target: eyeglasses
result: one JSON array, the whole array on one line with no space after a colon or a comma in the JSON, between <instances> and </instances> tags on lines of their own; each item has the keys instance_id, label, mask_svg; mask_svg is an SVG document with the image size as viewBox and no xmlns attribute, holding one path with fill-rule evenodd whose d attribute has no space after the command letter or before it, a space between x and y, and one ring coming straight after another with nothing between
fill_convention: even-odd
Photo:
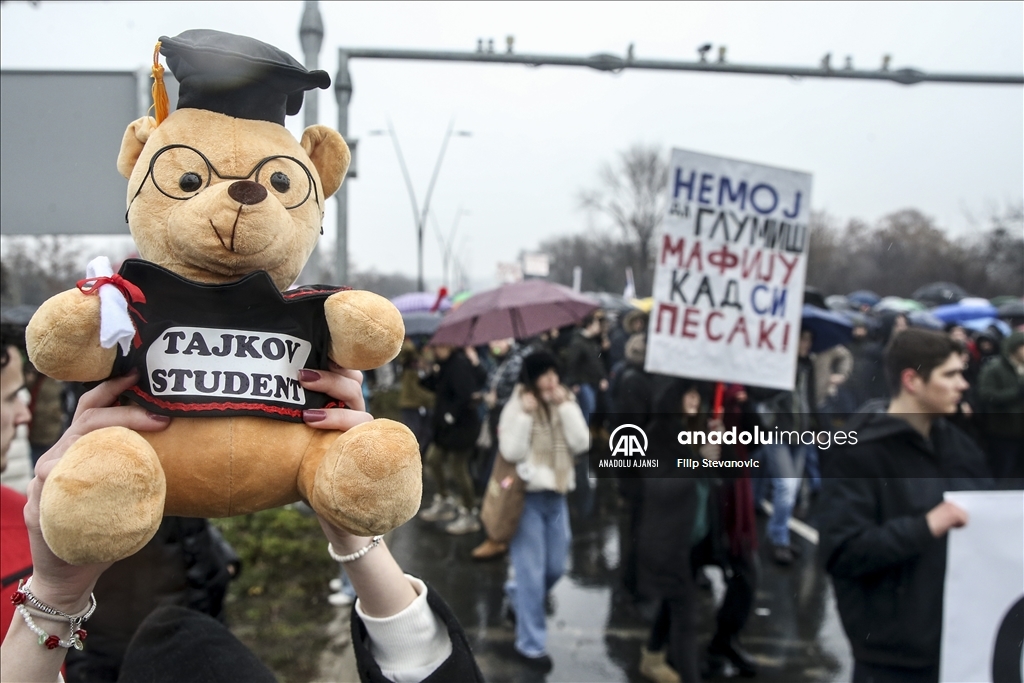
<instances>
[{"instance_id":1,"label":"eyeglasses","mask_svg":"<svg viewBox=\"0 0 1024 683\"><path fill-rule=\"evenodd\" d=\"M312 174L302 162L292 156L278 155L263 158L247 175L237 176L220 174L203 153L187 145L173 144L161 148L151 159L147 173L131 201L125 216L126 224L131 205L139 195L146 183L146 178L151 179L156 189L169 198L184 201L192 198L211 184L213 175L222 180L246 180L253 178L281 201L285 208L291 210L303 205L312 194L320 208L318 192Z\"/></svg>"}]
</instances>

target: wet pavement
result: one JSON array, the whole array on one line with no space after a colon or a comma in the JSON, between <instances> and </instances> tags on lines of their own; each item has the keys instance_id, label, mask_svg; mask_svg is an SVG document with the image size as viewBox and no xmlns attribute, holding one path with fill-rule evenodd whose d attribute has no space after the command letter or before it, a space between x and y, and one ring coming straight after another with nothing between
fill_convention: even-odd
<instances>
[{"instance_id":1,"label":"wet pavement","mask_svg":"<svg viewBox=\"0 0 1024 683\"><path fill-rule=\"evenodd\" d=\"M649 634L650 624L620 584L620 524L625 524L613 480L598 480L589 502L581 489L569 496L573 543L567 574L553 587L554 612L548 621L548 645L555 667L546 675L527 668L513 656L514 631L501 615L502 591L508 565L504 559L482 563L471 561L470 552L483 538L482 533L451 537L438 526L415 519L388 535L388 545L404 570L430 583L448 601L465 629L486 679L490 683L644 681L637 669L640 651ZM760 552L760 579L753 612L740 640L758 662L761 670L753 681L787 683L850 681L852 657L840 624L829 580L817 563L814 530L802 526L803 536L791 534L803 552L793 566L782 568L772 562L763 543ZM339 609L335 622L327 627L333 639L322 657L320 680L357 680L349 644L348 609ZM715 606L721 603L725 589L720 569L708 568L709 586L700 592L698 615L700 644L705 647L714 629ZM17 438L2 483L23 490L30 476L27 442ZM759 516L759 528L763 540L764 519ZM583 507L591 508L588 514L580 514ZM725 677L706 679L721 682Z\"/></svg>"},{"instance_id":2,"label":"wet pavement","mask_svg":"<svg viewBox=\"0 0 1024 683\"><path fill-rule=\"evenodd\" d=\"M597 480L589 515L580 514L584 496L579 490L570 497L573 542L568 572L553 589L554 613L548 620L548 647L555 666L549 674L539 674L520 663L513 654L514 631L501 615L502 589L508 567L505 559L478 564L470 559L470 552L482 539L482 533L452 538L437 526L415 519L391 534L388 545L404 569L430 583L452 607L466 631L486 680L496 683L540 681L563 682L644 681L637 669L641 647L649 636L649 624L620 584L620 506L613 480ZM793 539L802 549L801 557L789 568L775 566L762 544L760 579L753 612L740 640L760 664L759 682L849 681L852 663L849 647L839 621L829 580L818 565L815 545L794 534ZM709 586L701 590L698 618L702 650L713 634L715 606L721 602L725 590L720 569L708 569Z\"/></svg>"}]
</instances>

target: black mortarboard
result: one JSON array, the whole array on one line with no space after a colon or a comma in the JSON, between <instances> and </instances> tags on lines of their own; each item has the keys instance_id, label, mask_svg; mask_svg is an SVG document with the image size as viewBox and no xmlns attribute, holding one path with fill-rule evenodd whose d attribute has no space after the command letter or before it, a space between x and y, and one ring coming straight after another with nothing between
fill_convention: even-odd
<instances>
[{"instance_id":1,"label":"black mortarboard","mask_svg":"<svg viewBox=\"0 0 1024 683\"><path fill-rule=\"evenodd\" d=\"M160 51L165 57L169 68L179 83L178 109L191 108L207 110L238 118L267 121L284 125L286 115L299 113L305 91L317 88L326 89L331 85L330 76L323 70L310 71L284 51L255 39L207 29L187 30L174 38L162 37Z\"/></svg>"}]
</instances>

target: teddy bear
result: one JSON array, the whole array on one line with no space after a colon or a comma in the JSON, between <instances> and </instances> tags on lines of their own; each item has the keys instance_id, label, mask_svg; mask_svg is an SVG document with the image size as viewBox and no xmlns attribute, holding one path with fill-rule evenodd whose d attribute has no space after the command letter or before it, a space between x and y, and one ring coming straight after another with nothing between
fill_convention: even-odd
<instances>
[{"instance_id":1,"label":"teddy bear","mask_svg":"<svg viewBox=\"0 0 1024 683\"><path fill-rule=\"evenodd\" d=\"M330 78L324 71L309 71L283 51L254 39L210 30L192 30L160 41L154 56L156 117L144 117L127 125L116 166L128 180L126 220L141 258L126 260L117 274L91 268L88 279L42 304L26 332L30 361L44 374L65 381L94 382L139 371L139 380L121 399L173 418L165 431L142 433L116 426L91 432L71 446L44 483L40 506L41 527L47 543L59 557L72 564L115 561L137 552L155 533L163 516L222 517L251 513L302 500L331 523L358 535L382 534L406 522L419 508L421 493L421 464L417 440L403 424L378 418L342 433L311 428L301 421L304 409L340 407L330 397L303 389L297 380L301 369L327 369L330 361L354 371L379 367L397 356L405 336L401 315L389 301L369 292L319 286L287 290L301 271L322 232L325 201L340 187L351 159L341 134L320 124L308 127L298 142L284 126L285 116L298 113L305 90L329 87ZM161 112L161 53L180 84L176 111Z\"/></svg>"}]
</instances>

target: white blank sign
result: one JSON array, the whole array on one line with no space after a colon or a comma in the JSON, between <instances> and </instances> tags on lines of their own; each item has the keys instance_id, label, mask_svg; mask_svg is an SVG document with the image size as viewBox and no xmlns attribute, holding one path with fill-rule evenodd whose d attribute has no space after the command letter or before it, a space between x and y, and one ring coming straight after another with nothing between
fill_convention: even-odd
<instances>
[{"instance_id":1,"label":"white blank sign","mask_svg":"<svg viewBox=\"0 0 1024 683\"><path fill-rule=\"evenodd\" d=\"M950 530L945 585L940 680L950 682L993 682L993 670L1001 665L1003 673L995 683L1005 680L1009 656L1022 668L1020 644L1007 642L1007 634L1020 632L1022 617L1019 606L1011 615L1011 610L1024 596L1024 491L946 492L945 498L966 510L970 518L966 527ZM1021 681L1022 669L1018 668L1015 679Z\"/></svg>"}]
</instances>

